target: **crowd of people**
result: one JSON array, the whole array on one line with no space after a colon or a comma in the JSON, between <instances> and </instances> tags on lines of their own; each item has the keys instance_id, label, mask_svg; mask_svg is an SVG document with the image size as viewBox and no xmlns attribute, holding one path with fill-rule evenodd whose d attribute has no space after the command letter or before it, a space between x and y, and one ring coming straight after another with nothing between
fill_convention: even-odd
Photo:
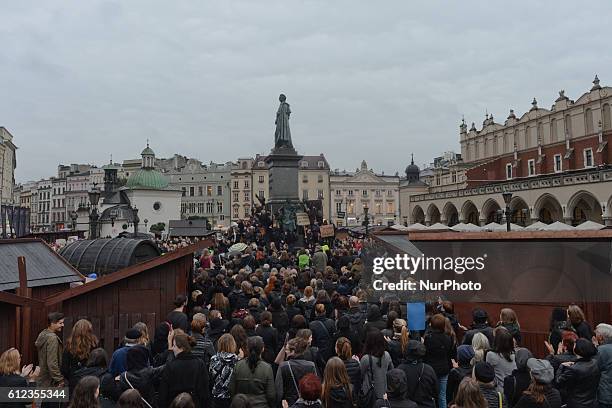
<instances>
[{"instance_id":1,"label":"crowd of people","mask_svg":"<svg viewBox=\"0 0 612 408\"><path fill-rule=\"evenodd\" d=\"M346 408L360 407L423 408L569 408L612 407L612 325L601 323L593 330L578 305L553 309L549 337L545 344L548 355L538 359L524 346L519 317L511 308L503 308L497 316L491 316L476 307L465 327L454 312L452 302L440 300L427 305L426 329L410 331L405 306L394 298L384 298L377 302L368 301L361 277L363 273L362 250L368 243L356 238L323 243L315 235L303 248L295 249L281 239L271 239L254 224L235 229L195 258L192 282L186 294L179 294L165 319L151 333L145 323L138 323L124 333L121 345L109 356L94 335L92 323L84 319L75 322L64 345L60 339L64 321L62 313L50 313L47 326L35 341L39 366L23 366L18 349L5 350L0 357L0 387L17 386L68 387L71 407L182 407L247 408L305 407ZM244 243L241 251L229 250L237 243Z\"/></svg>"}]
</instances>

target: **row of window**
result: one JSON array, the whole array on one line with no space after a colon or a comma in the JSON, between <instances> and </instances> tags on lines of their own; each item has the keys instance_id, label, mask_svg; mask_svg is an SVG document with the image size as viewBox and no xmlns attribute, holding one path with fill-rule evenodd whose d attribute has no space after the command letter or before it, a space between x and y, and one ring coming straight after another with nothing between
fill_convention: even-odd
<instances>
[{"instance_id":1,"label":"row of window","mask_svg":"<svg viewBox=\"0 0 612 408\"><path fill-rule=\"evenodd\" d=\"M594 166L594 160L592 148L588 148L583 150L583 168L589 168ZM556 154L553 158L553 162L554 172L558 173L563 171L563 159L561 154ZM529 159L527 167L528 169L528 176L536 176L535 159ZM506 179L513 179L513 168L512 163L506 163Z\"/></svg>"},{"instance_id":2,"label":"row of window","mask_svg":"<svg viewBox=\"0 0 612 408\"><path fill-rule=\"evenodd\" d=\"M188 213L193 214L213 214L215 209L215 203L211 202L201 203L181 203L181 212L184 214ZM216 213L223 213L223 202L216 202Z\"/></svg>"},{"instance_id":3,"label":"row of window","mask_svg":"<svg viewBox=\"0 0 612 408\"><path fill-rule=\"evenodd\" d=\"M375 190L374 192L374 196L377 197L382 197L383 194L385 194L385 190ZM364 197L368 197L369 195L369 190L362 190L360 194ZM386 190L386 193L387 197L392 197L394 192L393 190ZM338 196L342 195L342 190L338 189L335 190L335 195ZM354 196L354 190L348 190L348 196Z\"/></svg>"},{"instance_id":4,"label":"row of window","mask_svg":"<svg viewBox=\"0 0 612 408\"><path fill-rule=\"evenodd\" d=\"M345 212L350 215L355 214L355 201L349 201L345 204L340 201L335 202L336 213L341 212ZM385 207L383 202L376 202L371 210L375 214L383 214L383 210ZM394 202L389 202L389 200L386 204L386 213L393 214L395 210ZM362 208L366 203L362 202Z\"/></svg>"},{"instance_id":5,"label":"row of window","mask_svg":"<svg viewBox=\"0 0 612 408\"><path fill-rule=\"evenodd\" d=\"M191 186L187 192L187 187L182 187L182 196L184 197L188 195L192 197L196 195L196 186ZM206 186L206 196L212 196L214 190L213 186L208 185L210 186ZM204 196L204 186L197 186L197 196ZM219 185L220 186L216 186L216 196L223 196L223 187Z\"/></svg>"}]
</instances>

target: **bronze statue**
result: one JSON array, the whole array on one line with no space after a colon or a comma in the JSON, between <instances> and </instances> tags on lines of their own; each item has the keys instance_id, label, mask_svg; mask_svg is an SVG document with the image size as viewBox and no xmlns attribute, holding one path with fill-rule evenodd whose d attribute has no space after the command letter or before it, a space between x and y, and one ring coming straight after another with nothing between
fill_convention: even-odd
<instances>
[{"instance_id":1,"label":"bronze statue","mask_svg":"<svg viewBox=\"0 0 612 408\"><path fill-rule=\"evenodd\" d=\"M276 124L275 139L275 148L286 147L293 149L289 124L289 118L291 113L290 106L286 101L286 97L283 93L279 97L280 104L276 115L276 119L275 124Z\"/></svg>"}]
</instances>

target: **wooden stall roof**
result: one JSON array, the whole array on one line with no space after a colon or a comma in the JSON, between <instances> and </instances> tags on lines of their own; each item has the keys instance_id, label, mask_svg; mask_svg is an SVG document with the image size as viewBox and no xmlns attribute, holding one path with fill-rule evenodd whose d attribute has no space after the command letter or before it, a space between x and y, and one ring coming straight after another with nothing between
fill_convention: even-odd
<instances>
[{"instance_id":1,"label":"wooden stall roof","mask_svg":"<svg viewBox=\"0 0 612 408\"><path fill-rule=\"evenodd\" d=\"M173 252L164 254L156 258L130 266L111 274L102 276L86 284L69 289L56 295L51 296L45 299L46 306L51 306L69 299L124 279L185 256L209 247L214 243L211 239L205 239Z\"/></svg>"},{"instance_id":2,"label":"wooden stall roof","mask_svg":"<svg viewBox=\"0 0 612 408\"><path fill-rule=\"evenodd\" d=\"M522 240L561 239L565 240L570 239L607 239L612 238L612 229L604 229L600 230L579 230L557 231L526 231L494 232L466 232L444 231L440 232L436 231L380 231L373 236L396 235L401 235L412 241L444 241L467 240Z\"/></svg>"},{"instance_id":3,"label":"wooden stall roof","mask_svg":"<svg viewBox=\"0 0 612 408\"><path fill-rule=\"evenodd\" d=\"M28 297L21 296L8 292L0 291L0 303L5 303L17 306L44 307L44 302L39 300Z\"/></svg>"},{"instance_id":4,"label":"wooden stall roof","mask_svg":"<svg viewBox=\"0 0 612 408\"><path fill-rule=\"evenodd\" d=\"M17 258L21 256L26 257L27 267L27 285L29 288L81 281L85 278L58 254L43 241L38 239L13 239L11 240L0 240L0 290L12 290L19 287L19 276Z\"/></svg>"}]
</instances>

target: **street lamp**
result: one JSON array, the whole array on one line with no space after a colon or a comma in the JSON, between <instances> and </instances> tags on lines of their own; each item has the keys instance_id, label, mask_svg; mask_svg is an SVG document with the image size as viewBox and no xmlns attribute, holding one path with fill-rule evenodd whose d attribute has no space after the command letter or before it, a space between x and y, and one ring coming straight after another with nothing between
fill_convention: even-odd
<instances>
[{"instance_id":1,"label":"street lamp","mask_svg":"<svg viewBox=\"0 0 612 408\"><path fill-rule=\"evenodd\" d=\"M366 236L370 235L369 234L369 218L368 214L369 212L369 208L367 203L365 203L363 207L364 213L364 219L363 224L365 225L366 229Z\"/></svg>"},{"instance_id":2,"label":"street lamp","mask_svg":"<svg viewBox=\"0 0 612 408\"><path fill-rule=\"evenodd\" d=\"M505 213L506 219L507 232L511 232L511 215L510 202L512 198L512 193L510 192L505 192L503 193L502 194L503 198L506 205Z\"/></svg>"},{"instance_id":3,"label":"street lamp","mask_svg":"<svg viewBox=\"0 0 612 408\"><path fill-rule=\"evenodd\" d=\"M73 231L76 231L77 225L78 213L74 210L73 210L70 215L72 222L72 227Z\"/></svg>"}]
</instances>

